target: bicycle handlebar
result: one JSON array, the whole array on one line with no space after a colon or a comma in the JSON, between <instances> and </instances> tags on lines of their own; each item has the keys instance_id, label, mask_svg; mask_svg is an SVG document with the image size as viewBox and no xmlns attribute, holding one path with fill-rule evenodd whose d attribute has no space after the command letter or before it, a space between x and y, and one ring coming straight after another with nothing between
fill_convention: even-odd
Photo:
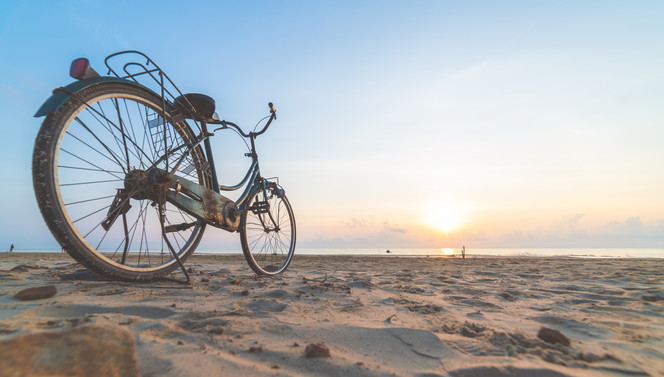
<instances>
[{"instance_id":1,"label":"bicycle handlebar","mask_svg":"<svg viewBox=\"0 0 664 377\"><path fill-rule=\"evenodd\" d=\"M252 135L257 136L262 134L267 130L270 125L272 121L276 119L276 110L272 102L268 102L268 106L270 109L271 116L262 130L256 133L250 133L250 135Z\"/></svg>"},{"instance_id":2,"label":"bicycle handlebar","mask_svg":"<svg viewBox=\"0 0 664 377\"><path fill-rule=\"evenodd\" d=\"M237 130L243 137L248 138L254 138L266 132L272 121L276 119L276 110L271 101L268 105L271 115L269 119L266 124L261 131L257 132L251 132L247 134L236 124L232 122L223 120L222 119L219 123L225 127L230 126Z\"/></svg>"}]
</instances>

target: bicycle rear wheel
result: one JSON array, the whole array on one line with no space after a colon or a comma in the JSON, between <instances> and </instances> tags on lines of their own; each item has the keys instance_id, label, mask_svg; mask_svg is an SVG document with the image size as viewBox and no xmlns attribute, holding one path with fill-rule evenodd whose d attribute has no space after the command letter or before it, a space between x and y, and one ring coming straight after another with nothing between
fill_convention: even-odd
<instances>
[{"instance_id":1,"label":"bicycle rear wheel","mask_svg":"<svg viewBox=\"0 0 664 377\"><path fill-rule=\"evenodd\" d=\"M291 206L283 191L275 186L264 190L260 185L250 194L246 211L241 216L240 232L244 256L253 271L260 275L275 275L284 272L291 262L294 253L296 241L296 229L295 220Z\"/></svg>"},{"instance_id":2,"label":"bicycle rear wheel","mask_svg":"<svg viewBox=\"0 0 664 377\"><path fill-rule=\"evenodd\" d=\"M177 262L168 247L169 242L182 261L194 252L204 232L205 223L167 203L163 203L164 223L169 231L163 236L159 210L153 190L145 183L150 171L171 169L186 148L169 153L179 146L191 143L196 137L185 120L174 121L168 113L162 118L162 99L151 92L127 83L107 82L80 91L56 111L45 118L36 140L33 158L33 183L39 207L49 228L58 242L72 257L92 270L114 279L132 281L157 279L177 267ZM198 184L208 187L212 185L209 167L201 148L197 146L180 166L177 174Z\"/></svg>"}]
</instances>

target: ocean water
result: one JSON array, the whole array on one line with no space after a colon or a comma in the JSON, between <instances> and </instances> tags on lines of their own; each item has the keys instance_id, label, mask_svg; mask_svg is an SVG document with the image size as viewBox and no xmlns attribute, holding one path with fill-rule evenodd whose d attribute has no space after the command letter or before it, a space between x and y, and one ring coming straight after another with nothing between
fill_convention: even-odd
<instances>
[{"instance_id":1,"label":"ocean water","mask_svg":"<svg viewBox=\"0 0 664 377\"><path fill-rule=\"evenodd\" d=\"M479 257L522 256L535 257L568 257L591 258L664 258L664 248L659 249L653 248L566 248L466 248L466 258ZM449 257L462 257L462 248L398 248L390 249L388 254L387 249L369 248L346 249L326 248L296 248L295 255L343 255L366 256L399 256L422 257L444 256ZM198 249L196 254L215 254L238 253L241 249L231 250L212 250Z\"/></svg>"},{"instance_id":2,"label":"ocean water","mask_svg":"<svg viewBox=\"0 0 664 377\"><path fill-rule=\"evenodd\" d=\"M530 257L567 257L590 258L664 258L664 248L472 248L466 247L466 258L481 257L498 257L502 256L509 257L519 256ZM422 257L444 256L449 257L462 257L462 252L460 248L446 248L442 249L430 248L401 248L389 249L389 254L386 249L370 248L357 249L311 248L296 248L296 255L343 255L366 256L399 256ZM236 254L241 253L241 248L230 250L212 250L200 249L196 250L196 254ZM16 253L26 253L47 252L60 253L62 250L15 250Z\"/></svg>"},{"instance_id":3,"label":"ocean water","mask_svg":"<svg viewBox=\"0 0 664 377\"><path fill-rule=\"evenodd\" d=\"M664 258L664 249L651 249L597 248L591 249L585 248L470 248L466 247L465 252L467 258L489 256L518 256L541 257L570 257L593 258ZM461 257L463 251L459 248L430 249L416 248L410 249L406 248L390 249L388 254L386 249L296 249L296 254L319 255L352 255L397 256L448 256Z\"/></svg>"}]
</instances>

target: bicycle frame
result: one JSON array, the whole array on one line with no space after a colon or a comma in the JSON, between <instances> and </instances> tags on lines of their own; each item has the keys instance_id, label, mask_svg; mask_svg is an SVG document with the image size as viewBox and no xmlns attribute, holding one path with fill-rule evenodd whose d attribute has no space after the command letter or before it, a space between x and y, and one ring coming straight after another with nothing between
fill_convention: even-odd
<instances>
[{"instance_id":1,"label":"bicycle frame","mask_svg":"<svg viewBox=\"0 0 664 377\"><path fill-rule=\"evenodd\" d=\"M238 184L231 186L219 186L220 190L225 191L233 191L237 190L241 188L247 184L246 187L241 196L235 202L239 210L241 211L245 210L248 202L247 201L249 195L257 185L259 185L262 180L259 167L258 160L254 159L245 176ZM254 184L250 185L246 182L254 182ZM216 175L216 172L212 173Z\"/></svg>"},{"instance_id":2,"label":"bicycle frame","mask_svg":"<svg viewBox=\"0 0 664 377\"><path fill-rule=\"evenodd\" d=\"M190 146L182 145L170 150L165 150L165 155L154 164L155 166L163 159L168 160L168 155L185 148L181 157L171 168L167 167L169 176L174 176L178 168L192 150L203 144L207 160L209 164L212 183L212 191L219 195L214 201L218 203L229 199L221 196L221 191L234 191L246 186L240 197L235 202L238 216L247 210L250 195L259 185L267 197L267 182L261 175L254 141L256 137L264 133L276 117L276 111L272 103L269 103L271 115L262 130L245 134L240 127L233 123L217 119L211 119L205 120L195 115L196 110L192 111L188 108L184 117L192 120L194 128L198 130L199 134ZM209 138L215 134L208 132L207 124L222 124L222 127L216 130L232 128L236 130L239 135L250 140L251 144L251 152L244 155L252 158L252 162L245 176L240 183L230 186L224 186L219 183ZM124 51L109 55L104 61L109 72L117 77L131 80L137 83L139 78L147 78L147 83L157 84L156 91L162 98L162 117L166 112L166 101L173 103L176 95L182 96L182 93L173 82L156 63L144 54L138 51ZM113 68L112 62L114 58L123 55L136 55L145 60L144 62L128 61L117 70ZM192 208L188 208L191 215L206 220L208 219ZM204 193L204 187L198 185L190 186L200 193ZM282 189L277 189L278 182L274 187L281 196ZM268 211L272 223L276 226L276 222ZM187 103L193 108L188 100L184 98ZM124 71L124 75L117 73ZM188 207L181 202L181 206ZM256 211L262 211L259 207Z\"/></svg>"},{"instance_id":3,"label":"bicycle frame","mask_svg":"<svg viewBox=\"0 0 664 377\"><path fill-rule=\"evenodd\" d=\"M202 143L205 149L207 160L210 165L210 171L213 184L213 191L219 193L222 191L234 191L246 187L235 203L239 214L247 210L249 196L258 186L267 194L266 180L261 176L259 164L254 141L257 134L253 133L246 135L251 140L251 152L244 155L252 158L252 162L245 175L239 183L229 186L219 185L218 178L211 147L210 138L213 134L207 132L207 126L206 122L202 122L202 131L194 143L185 150L177 163L173 166L171 176L176 171L181 163L191 152L191 151ZM182 145L169 152L173 153L186 145ZM276 223L270 213L271 222ZM229 127L222 127L223 130Z\"/></svg>"},{"instance_id":4,"label":"bicycle frame","mask_svg":"<svg viewBox=\"0 0 664 377\"><path fill-rule=\"evenodd\" d=\"M255 137L265 132L272 120L276 118L276 112L270 102L272 116L262 131L246 134L236 125L230 122L220 121L211 122L211 124L223 124L223 128L234 127L242 137L251 139L251 154L247 154L252 158L252 163L245 176L240 183L232 186L220 186L214 162L210 140L212 134L207 132L207 122L194 119L193 114L189 113L191 119L200 132L194 143L184 153L182 157L171 170L171 175L175 172L181 163L190 152L203 142L207 159L210 165L213 189L217 194L221 191L235 191L250 182L236 203L240 211L245 210L247 198L257 184L263 181L260 172L254 141ZM138 83L138 77L149 77L148 82L155 83L160 90L162 99L172 101L178 95L182 96L182 93L173 82L153 60L143 53L135 50L128 50L115 53L110 55L104 60L109 73L117 77L131 80ZM114 69L112 62L114 58L123 55L136 55L143 59L145 63L137 62L131 60L118 68ZM181 146L167 153L171 153L185 146ZM162 113L166 111L164 102Z\"/></svg>"}]
</instances>

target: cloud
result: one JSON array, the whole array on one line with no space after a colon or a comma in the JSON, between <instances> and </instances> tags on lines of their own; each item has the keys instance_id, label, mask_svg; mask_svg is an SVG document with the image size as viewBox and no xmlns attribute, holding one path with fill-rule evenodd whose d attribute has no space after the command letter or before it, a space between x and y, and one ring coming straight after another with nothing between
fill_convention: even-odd
<instances>
[{"instance_id":1,"label":"cloud","mask_svg":"<svg viewBox=\"0 0 664 377\"><path fill-rule=\"evenodd\" d=\"M353 217L350 221L344 223L346 226L352 229L360 228L364 228L368 227L374 223L374 219L357 218Z\"/></svg>"},{"instance_id":2,"label":"cloud","mask_svg":"<svg viewBox=\"0 0 664 377\"><path fill-rule=\"evenodd\" d=\"M386 220L380 223L376 221L373 217L368 218L357 218L353 217L348 221L344 222L345 227L352 229L362 229L366 232L379 232L377 231L400 233L406 233L407 229L396 224L392 224Z\"/></svg>"},{"instance_id":3,"label":"cloud","mask_svg":"<svg viewBox=\"0 0 664 377\"><path fill-rule=\"evenodd\" d=\"M384 221L383 224L383 230L387 232L403 233L407 233L407 229L399 226L398 224L393 225L388 222L389 221Z\"/></svg>"},{"instance_id":4,"label":"cloud","mask_svg":"<svg viewBox=\"0 0 664 377\"><path fill-rule=\"evenodd\" d=\"M610 221L595 227L583 227L583 221L587 216L582 213L570 213L547 226L528 229L517 229L500 234L492 234L486 230L470 230L449 234L435 234L426 229L417 227L405 227L385 221L380 222L372 219L354 218L344 223L348 232L334 237L320 236L303 239L301 245L305 247L346 248L432 248L468 246L478 248L655 248L664 249L664 219L645 221L639 216L634 216L621 220Z\"/></svg>"},{"instance_id":5,"label":"cloud","mask_svg":"<svg viewBox=\"0 0 664 377\"><path fill-rule=\"evenodd\" d=\"M664 219L644 222L639 216L633 216L621 221L615 220L593 228L581 228L580 220L586 215L577 213L563 217L560 221L545 227L532 229L516 230L493 236L482 233L466 234L465 238L474 243L476 247L526 247L537 248L560 247L568 248L572 247L581 248L664 248Z\"/></svg>"},{"instance_id":6,"label":"cloud","mask_svg":"<svg viewBox=\"0 0 664 377\"><path fill-rule=\"evenodd\" d=\"M577 213L575 214L574 214L567 216L567 223L570 228L575 227L579 222L585 215L586 214Z\"/></svg>"}]
</instances>

